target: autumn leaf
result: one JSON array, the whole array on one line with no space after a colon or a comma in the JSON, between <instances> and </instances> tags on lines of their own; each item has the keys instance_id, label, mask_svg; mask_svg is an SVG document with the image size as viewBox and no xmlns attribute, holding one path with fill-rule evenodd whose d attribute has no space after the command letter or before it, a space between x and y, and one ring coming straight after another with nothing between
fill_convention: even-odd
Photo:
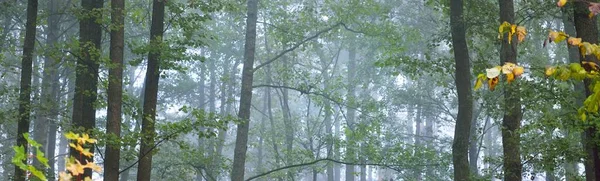
<instances>
[{"instance_id":1,"label":"autumn leaf","mask_svg":"<svg viewBox=\"0 0 600 181\"><path fill-rule=\"evenodd\" d=\"M600 69L600 65L599 67L595 62L582 61L581 64L584 69L588 72L594 71L598 71Z\"/></svg>"},{"instance_id":2,"label":"autumn leaf","mask_svg":"<svg viewBox=\"0 0 600 181\"><path fill-rule=\"evenodd\" d=\"M71 163L67 165L66 169L73 175L79 175L84 173L84 169L85 167L77 160L75 160L75 163Z\"/></svg>"},{"instance_id":3,"label":"autumn leaf","mask_svg":"<svg viewBox=\"0 0 600 181\"><path fill-rule=\"evenodd\" d=\"M488 79L488 85L490 90L493 91L498 83L499 81L499 77L496 77Z\"/></svg>"},{"instance_id":4,"label":"autumn leaf","mask_svg":"<svg viewBox=\"0 0 600 181\"><path fill-rule=\"evenodd\" d=\"M594 51L594 46L588 42L584 42L579 45L581 55L589 55L593 53Z\"/></svg>"},{"instance_id":5,"label":"autumn leaf","mask_svg":"<svg viewBox=\"0 0 600 181\"><path fill-rule=\"evenodd\" d=\"M502 69L502 67L501 66L497 66L489 69L486 69L486 74L487 78L494 78L499 76Z\"/></svg>"},{"instance_id":6,"label":"autumn leaf","mask_svg":"<svg viewBox=\"0 0 600 181\"><path fill-rule=\"evenodd\" d=\"M590 12L589 17L590 18L591 18L596 15L600 13L600 3L598 3L588 2L588 8Z\"/></svg>"},{"instance_id":7,"label":"autumn leaf","mask_svg":"<svg viewBox=\"0 0 600 181\"><path fill-rule=\"evenodd\" d=\"M511 82L515 80L515 75L512 73L508 73L507 75L506 73L507 81L510 85Z\"/></svg>"},{"instance_id":8,"label":"autumn leaf","mask_svg":"<svg viewBox=\"0 0 600 181\"><path fill-rule=\"evenodd\" d=\"M519 43L523 42L527 34L525 27L521 26L519 26L516 28L517 38Z\"/></svg>"},{"instance_id":9,"label":"autumn leaf","mask_svg":"<svg viewBox=\"0 0 600 181\"><path fill-rule=\"evenodd\" d=\"M477 77L474 88L474 90L477 90L481 88L484 80L486 79L486 75L484 74L479 74Z\"/></svg>"},{"instance_id":10,"label":"autumn leaf","mask_svg":"<svg viewBox=\"0 0 600 181\"><path fill-rule=\"evenodd\" d=\"M101 172L102 171L102 167L92 162L89 163L83 166L86 168L89 168L97 172Z\"/></svg>"},{"instance_id":11,"label":"autumn leaf","mask_svg":"<svg viewBox=\"0 0 600 181\"><path fill-rule=\"evenodd\" d=\"M507 74L512 73L513 70L516 66L516 64L510 62L506 62L508 63L504 63L506 64L502 66L502 72L503 74Z\"/></svg>"},{"instance_id":12,"label":"autumn leaf","mask_svg":"<svg viewBox=\"0 0 600 181\"><path fill-rule=\"evenodd\" d=\"M550 76L551 76L556 72L556 68L554 67L546 67L545 71L545 75L549 77Z\"/></svg>"},{"instance_id":13,"label":"autumn leaf","mask_svg":"<svg viewBox=\"0 0 600 181\"><path fill-rule=\"evenodd\" d=\"M567 2L567 0L560 0L557 2L557 6L559 7L563 7Z\"/></svg>"},{"instance_id":14,"label":"autumn leaf","mask_svg":"<svg viewBox=\"0 0 600 181\"><path fill-rule=\"evenodd\" d=\"M564 40L569 36L563 32L550 31L548 38L549 38L549 41L553 42L558 43Z\"/></svg>"},{"instance_id":15,"label":"autumn leaf","mask_svg":"<svg viewBox=\"0 0 600 181\"><path fill-rule=\"evenodd\" d=\"M524 72L524 68L520 66L516 66L513 70L513 72L512 72L514 75L518 77L519 76L523 74Z\"/></svg>"},{"instance_id":16,"label":"autumn leaf","mask_svg":"<svg viewBox=\"0 0 600 181\"><path fill-rule=\"evenodd\" d=\"M582 40L581 38L577 38L570 37L567 41L569 45L575 46L579 46L581 44Z\"/></svg>"},{"instance_id":17,"label":"autumn leaf","mask_svg":"<svg viewBox=\"0 0 600 181\"><path fill-rule=\"evenodd\" d=\"M72 175L65 172L60 172L59 175L59 181L71 181L72 179Z\"/></svg>"}]
</instances>

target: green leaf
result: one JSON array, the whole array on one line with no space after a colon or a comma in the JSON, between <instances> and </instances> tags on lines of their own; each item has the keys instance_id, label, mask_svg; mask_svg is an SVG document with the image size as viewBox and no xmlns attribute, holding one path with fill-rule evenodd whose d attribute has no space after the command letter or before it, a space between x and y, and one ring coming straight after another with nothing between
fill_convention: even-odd
<instances>
[{"instance_id":1,"label":"green leaf","mask_svg":"<svg viewBox=\"0 0 600 181\"><path fill-rule=\"evenodd\" d=\"M42 171L38 170L32 165L28 165L28 168L27 168L30 173L31 171L31 174L43 181L47 181L48 180Z\"/></svg>"},{"instance_id":2,"label":"green leaf","mask_svg":"<svg viewBox=\"0 0 600 181\"><path fill-rule=\"evenodd\" d=\"M37 150L36 148L36 157L41 164L47 168L49 168L48 159L46 158L45 157L43 152L38 148Z\"/></svg>"}]
</instances>

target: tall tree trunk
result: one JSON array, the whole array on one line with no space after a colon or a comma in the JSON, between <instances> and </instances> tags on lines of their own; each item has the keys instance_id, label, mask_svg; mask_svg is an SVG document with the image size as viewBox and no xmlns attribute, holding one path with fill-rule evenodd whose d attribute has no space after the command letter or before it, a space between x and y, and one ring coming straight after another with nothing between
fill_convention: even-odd
<instances>
[{"instance_id":1,"label":"tall tree trunk","mask_svg":"<svg viewBox=\"0 0 600 181\"><path fill-rule=\"evenodd\" d=\"M334 122L335 128L334 133L334 137L335 139L339 139L340 138L341 126L339 112L341 110L338 110L338 114L336 114ZM340 181L341 179L341 164L339 163L334 163L334 174L335 180ZM340 160L341 153L339 144L335 144L333 150L334 148L334 159L336 160Z\"/></svg>"},{"instance_id":2,"label":"tall tree trunk","mask_svg":"<svg viewBox=\"0 0 600 181\"><path fill-rule=\"evenodd\" d=\"M597 134L597 127L594 125L587 125L587 127L584 131L582 138L583 145L586 153L586 157L584 162L586 179L588 181L595 181L600 180L600 161L598 145L598 140L600 139ZM587 2L574 2L574 21L577 37L582 38L582 42L588 42L592 44L598 44L598 36L597 19L596 15L591 18L588 17L589 12ZM589 61L591 62L600 63L593 54L592 56L580 55L580 61ZM589 88L590 84L590 80L584 80L586 97L591 95L591 91Z\"/></svg>"},{"instance_id":3,"label":"tall tree trunk","mask_svg":"<svg viewBox=\"0 0 600 181\"><path fill-rule=\"evenodd\" d=\"M354 132L355 120L356 110L353 108L355 100L355 74L356 67L355 69L356 63L356 53L354 48L352 48L348 51L347 80L347 102L349 102L349 105L346 110L346 120L351 134L345 136L348 143L346 147L346 161L351 162L355 162L357 156L355 148L357 147L353 136ZM354 175L355 169L354 165L346 164L346 170L345 174L346 178L346 181L354 181Z\"/></svg>"},{"instance_id":4,"label":"tall tree trunk","mask_svg":"<svg viewBox=\"0 0 600 181\"><path fill-rule=\"evenodd\" d=\"M110 33L110 53L111 63L109 71L108 96L108 103L106 133L109 137L106 147L104 163L104 181L118 181L119 177L120 155L120 150L121 120L121 114L123 86L122 87L123 76L124 24L124 16L123 11L125 6L123 0L111 0L111 20L112 26Z\"/></svg>"},{"instance_id":5,"label":"tall tree trunk","mask_svg":"<svg viewBox=\"0 0 600 181\"><path fill-rule=\"evenodd\" d=\"M149 52L148 58L148 64L146 73L142 123L141 133L143 134L141 141L137 174L137 181L148 181L151 179L152 163L152 153L151 153L155 143L155 128L157 100L158 87L160 76L160 60L161 52L156 50ZM165 7L165 0L154 0L153 3L151 28L150 31L151 46L159 46L163 43Z\"/></svg>"},{"instance_id":6,"label":"tall tree trunk","mask_svg":"<svg viewBox=\"0 0 600 181\"><path fill-rule=\"evenodd\" d=\"M38 0L28 0L27 7L27 17L25 38L23 48L23 54L21 68L19 103L19 118L16 145L24 148L24 153L28 154L27 143L24 137L24 134L29 132L31 108L31 92L32 70L32 66L33 54L35 46L36 26L38 4ZM26 178L26 172L15 166L15 181L24 181ZM27 164L25 160L24 164Z\"/></svg>"},{"instance_id":7,"label":"tall tree trunk","mask_svg":"<svg viewBox=\"0 0 600 181\"><path fill-rule=\"evenodd\" d=\"M242 73L242 78L240 98L240 104L238 116L243 122L238 125L236 136L236 140L234 152L234 158L231 175L231 181L242 181L244 178L246 153L247 151L248 134L249 128L252 93L253 71L255 49L256 37L256 26L258 6L258 0L248 0L247 3L246 36L245 40L244 63Z\"/></svg>"},{"instance_id":8,"label":"tall tree trunk","mask_svg":"<svg viewBox=\"0 0 600 181\"><path fill-rule=\"evenodd\" d=\"M503 157L504 180L518 181L522 180L522 167L520 155L520 134L518 130L520 127L522 117L522 113L519 95L518 92L518 87L514 83L506 86L504 92L505 109L502 124L501 133L502 131ZM516 57L517 59L517 40L516 35L513 35L512 42L508 42L508 35L505 34L502 43L500 54L501 65L509 62L517 64ZM515 23L514 18L514 7L513 0L499 0L500 14L500 22L508 22L512 24Z\"/></svg>"},{"instance_id":9,"label":"tall tree trunk","mask_svg":"<svg viewBox=\"0 0 600 181\"><path fill-rule=\"evenodd\" d=\"M294 134L293 123L291 120L291 111L289 107L289 94L287 89L284 88L280 89L282 96L280 97L280 101L282 110L285 132L285 146L286 144L285 155L286 159L285 161L286 165L292 165L293 163L293 148ZM287 169L287 175L290 180L295 180L295 169ZM284 81L284 86L287 86L285 82Z\"/></svg>"},{"instance_id":10,"label":"tall tree trunk","mask_svg":"<svg viewBox=\"0 0 600 181\"><path fill-rule=\"evenodd\" d=\"M88 132L95 127L96 112L94 105L97 98L97 86L99 65L98 64L101 52L101 41L102 27L96 20L102 18L100 14L92 14L91 12L96 11L103 8L103 0L81 0L81 7L89 14L80 20L80 30L79 34L80 50L79 54L80 58L77 60L75 92L73 104L72 122L76 132ZM86 157L82 155L74 148L70 148L70 156L75 158L82 163L93 162L93 157ZM87 177L92 177L92 169L85 169L84 174L76 178L81 179ZM88 149L93 153L94 144L88 144L83 147Z\"/></svg>"},{"instance_id":11,"label":"tall tree trunk","mask_svg":"<svg viewBox=\"0 0 600 181\"><path fill-rule=\"evenodd\" d=\"M48 170L48 179L53 181L55 177L54 172L56 140L57 122L59 112L58 107L59 107L58 100L59 88L58 61L47 51L45 55L41 91L41 104L40 111L34 123L35 127L34 139L40 143L46 148L44 151L50 167ZM49 0L47 6L49 15L47 18L48 24L48 28L46 32L46 43L49 51L53 50L54 45L58 40L59 26L59 16L55 13L57 13L59 1L53 0ZM39 168L42 167L38 160L34 158L34 165Z\"/></svg>"},{"instance_id":12,"label":"tall tree trunk","mask_svg":"<svg viewBox=\"0 0 600 181\"><path fill-rule=\"evenodd\" d=\"M478 142L479 142L478 138L477 131L478 126L477 121L482 110L481 106L477 107L479 108L473 108L474 110L470 126L469 145L469 149L468 153L469 157L469 168L472 175L477 176L479 175L478 165L479 151Z\"/></svg>"},{"instance_id":13,"label":"tall tree trunk","mask_svg":"<svg viewBox=\"0 0 600 181\"><path fill-rule=\"evenodd\" d=\"M455 81L458 97L458 113L454 133L454 138L452 148L452 154L454 169L454 179L457 181L466 181L470 180L468 152L473 106L473 102L471 90L471 68L466 39L466 34L463 10L463 0L451 0L450 5L451 19L452 43L454 51L455 65Z\"/></svg>"},{"instance_id":14,"label":"tall tree trunk","mask_svg":"<svg viewBox=\"0 0 600 181\"><path fill-rule=\"evenodd\" d=\"M418 153L423 145L421 141L422 141L422 135L423 137L422 128L422 105L417 105L416 108L416 112L415 123L416 121L415 130L415 148L413 153L416 157ZM421 181L422 179L421 167L419 166L415 166L413 172L413 178L417 181Z\"/></svg>"},{"instance_id":15,"label":"tall tree trunk","mask_svg":"<svg viewBox=\"0 0 600 181\"><path fill-rule=\"evenodd\" d=\"M576 32L574 22L574 14L567 9L569 8L562 8L562 20L564 29L567 34L572 36L576 36ZM565 181L575 181L578 174L578 168L576 159L567 159L564 164L565 172ZM585 99L585 91L583 82L574 82L573 89L578 94L574 97L576 106L579 107L583 106L583 103ZM568 58L570 63L579 63L579 52L577 47L567 46L569 55ZM577 138L581 136L580 133L569 130L565 130L565 138ZM573 144L568 147L577 147L577 143Z\"/></svg>"}]
</instances>

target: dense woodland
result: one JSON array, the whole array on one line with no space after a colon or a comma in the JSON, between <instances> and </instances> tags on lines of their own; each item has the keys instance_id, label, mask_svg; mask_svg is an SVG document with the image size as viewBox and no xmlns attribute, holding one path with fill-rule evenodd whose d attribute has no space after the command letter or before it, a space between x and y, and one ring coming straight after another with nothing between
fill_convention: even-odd
<instances>
[{"instance_id":1,"label":"dense woodland","mask_svg":"<svg viewBox=\"0 0 600 181\"><path fill-rule=\"evenodd\" d=\"M314 0L47 0L1 0L0 9L0 180L99 180L112 181L189 180L206 181L227 180L240 181L259 180L352 181L493 180L600 181L599 132L600 82L598 20L600 5L593 0Z\"/></svg>"}]
</instances>

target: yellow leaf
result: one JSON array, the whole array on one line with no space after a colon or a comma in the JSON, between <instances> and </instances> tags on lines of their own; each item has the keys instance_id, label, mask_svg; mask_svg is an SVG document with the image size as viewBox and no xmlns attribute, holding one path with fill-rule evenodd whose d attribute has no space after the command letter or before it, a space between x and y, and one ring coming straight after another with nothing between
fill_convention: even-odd
<instances>
[{"instance_id":1,"label":"yellow leaf","mask_svg":"<svg viewBox=\"0 0 600 181\"><path fill-rule=\"evenodd\" d=\"M102 171L102 167L95 164L96 163L91 162L87 164L86 163L85 168L89 168L97 172L101 172Z\"/></svg>"},{"instance_id":2,"label":"yellow leaf","mask_svg":"<svg viewBox=\"0 0 600 181\"><path fill-rule=\"evenodd\" d=\"M71 181L72 179L72 175L65 172L60 172L59 175L59 181Z\"/></svg>"},{"instance_id":3,"label":"yellow leaf","mask_svg":"<svg viewBox=\"0 0 600 181\"><path fill-rule=\"evenodd\" d=\"M483 79L477 78L474 88L474 90L477 90L481 88L483 83L482 80Z\"/></svg>"},{"instance_id":4,"label":"yellow leaf","mask_svg":"<svg viewBox=\"0 0 600 181\"><path fill-rule=\"evenodd\" d=\"M519 43L523 42L527 34L525 27L521 26L518 26L516 30L517 32L517 38Z\"/></svg>"},{"instance_id":5,"label":"yellow leaf","mask_svg":"<svg viewBox=\"0 0 600 181\"><path fill-rule=\"evenodd\" d=\"M563 7L567 2L567 0L560 0L557 2L557 6L559 7Z\"/></svg>"},{"instance_id":6,"label":"yellow leaf","mask_svg":"<svg viewBox=\"0 0 600 181\"><path fill-rule=\"evenodd\" d=\"M507 74L512 73L513 70L516 66L516 64L510 62L506 62L508 63L504 63L506 64L502 66L502 72L503 74Z\"/></svg>"},{"instance_id":7,"label":"yellow leaf","mask_svg":"<svg viewBox=\"0 0 600 181\"><path fill-rule=\"evenodd\" d=\"M497 85L499 81L499 77L496 77L488 79L488 85L490 90L492 91L494 90L496 85Z\"/></svg>"},{"instance_id":8,"label":"yellow leaf","mask_svg":"<svg viewBox=\"0 0 600 181\"><path fill-rule=\"evenodd\" d=\"M496 67L488 69L486 69L486 74L487 78L494 78L499 76L502 69L502 67L500 66L496 66Z\"/></svg>"},{"instance_id":9,"label":"yellow leaf","mask_svg":"<svg viewBox=\"0 0 600 181\"><path fill-rule=\"evenodd\" d=\"M507 82L510 84L513 80L514 82L515 77L513 73L508 73L509 74L506 74L507 78Z\"/></svg>"},{"instance_id":10,"label":"yellow leaf","mask_svg":"<svg viewBox=\"0 0 600 181\"><path fill-rule=\"evenodd\" d=\"M600 69L600 65L599 67L595 62L582 61L581 63L583 68L587 71L589 72L594 71L598 71Z\"/></svg>"},{"instance_id":11,"label":"yellow leaf","mask_svg":"<svg viewBox=\"0 0 600 181\"><path fill-rule=\"evenodd\" d=\"M81 152L80 153L85 156L90 157L92 157L94 154L89 151L89 149L83 149L79 151Z\"/></svg>"},{"instance_id":12,"label":"yellow leaf","mask_svg":"<svg viewBox=\"0 0 600 181\"><path fill-rule=\"evenodd\" d=\"M548 36L550 41L552 41L556 43L558 43L564 40L569 36L563 32L550 31L549 36Z\"/></svg>"},{"instance_id":13,"label":"yellow leaf","mask_svg":"<svg viewBox=\"0 0 600 181\"><path fill-rule=\"evenodd\" d=\"M85 177L84 180L85 181L92 181L91 177L87 176L89 177Z\"/></svg>"},{"instance_id":14,"label":"yellow leaf","mask_svg":"<svg viewBox=\"0 0 600 181\"><path fill-rule=\"evenodd\" d=\"M550 76L554 74L556 72L556 68L554 67L546 67L545 74L546 76Z\"/></svg>"},{"instance_id":15,"label":"yellow leaf","mask_svg":"<svg viewBox=\"0 0 600 181\"><path fill-rule=\"evenodd\" d=\"M69 132L65 134L65 137L70 140L77 140L75 139L79 138L79 134L76 134L72 132Z\"/></svg>"},{"instance_id":16,"label":"yellow leaf","mask_svg":"<svg viewBox=\"0 0 600 181\"><path fill-rule=\"evenodd\" d=\"M69 163L66 168L72 175L76 176L84 173L84 168L80 163L78 160L75 160L76 163Z\"/></svg>"},{"instance_id":17,"label":"yellow leaf","mask_svg":"<svg viewBox=\"0 0 600 181\"><path fill-rule=\"evenodd\" d=\"M513 70L513 73L515 76L519 76L523 74L524 72L524 68L520 66L516 66Z\"/></svg>"},{"instance_id":18,"label":"yellow leaf","mask_svg":"<svg viewBox=\"0 0 600 181\"><path fill-rule=\"evenodd\" d=\"M498 38L501 39L503 38L504 33L507 33L507 31L510 35L510 29L512 25L509 23L505 21L499 26L499 34Z\"/></svg>"},{"instance_id":19,"label":"yellow leaf","mask_svg":"<svg viewBox=\"0 0 600 181\"><path fill-rule=\"evenodd\" d=\"M567 39L568 44L569 44L573 46L579 46L581 44L582 40L581 38L575 38L571 37Z\"/></svg>"}]
</instances>

